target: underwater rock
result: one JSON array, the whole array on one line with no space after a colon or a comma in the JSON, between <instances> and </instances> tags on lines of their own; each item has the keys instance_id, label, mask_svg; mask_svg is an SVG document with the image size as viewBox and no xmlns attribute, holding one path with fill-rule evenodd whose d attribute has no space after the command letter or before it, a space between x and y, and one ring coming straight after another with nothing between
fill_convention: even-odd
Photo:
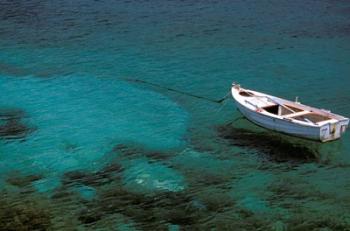
<instances>
[{"instance_id":1,"label":"underwater rock","mask_svg":"<svg viewBox=\"0 0 350 231\"><path fill-rule=\"evenodd\" d=\"M271 230L270 227L269 222L266 217L261 214L257 215L251 214L247 214L249 213L244 214L244 211L240 210L234 209L236 210L229 210L219 213L215 213L214 217L203 222L199 222L195 224L195 230L241 230L248 231L267 230ZM191 228L193 227L188 227Z\"/></svg>"},{"instance_id":2,"label":"underwater rock","mask_svg":"<svg viewBox=\"0 0 350 231\"><path fill-rule=\"evenodd\" d=\"M248 213L255 214L259 214L268 212L272 211L268 204L267 198L273 194L267 190L269 186L274 181L274 175L261 171L254 171L249 174L239 179L233 183L231 183L231 188L232 188L230 193L232 200L236 200L236 205L240 208Z\"/></svg>"},{"instance_id":3,"label":"underwater rock","mask_svg":"<svg viewBox=\"0 0 350 231\"><path fill-rule=\"evenodd\" d=\"M48 205L38 199L38 200L27 198L23 195L12 195L1 192L2 196L0 199L0 230L16 231L37 230L49 230L51 226L51 217L50 213L48 209Z\"/></svg>"},{"instance_id":4,"label":"underwater rock","mask_svg":"<svg viewBox=\"0 0 350 231\"><path fill-rule=\"evenodd\" d=\"M289 199L293 199L298 201L307 199L320 200L324 200L329 198L329 194L322 192L319 187L316 187L303 179L290 177L285 177L273 182L268 186L267 190L273 193L273 199L277 199L289 201L289 203L294 203Z\"/></svg>"},{"instance_id":5,"label":"underwater rock","mask_svg":"<svg viewBox=\"0 0 350 231\"><path fill-rule=\"evenodd\" d=\"M216 212L220 212L233 207L235 204L234 200L228 194L228 193L222 190L212 189L208 189L210 190L199 192L197 196L199 198L202 205L201 209L205 209L209 211Z\"/></svg>"},{"instance_id":6,"label":"underwater rock","mask_svg":"<svg viewBox=\"0 0 350 231\"><path fill-rule=\"evenodd\" d=\"M88 174L81 171L69 171L71 172L67 172L63 175L62 182L64 182L65 184L74 183L86 183L84 179L88 177Z\"/></svg>"},{"instance_id":7,"label":"underwater rock","mask_svg":"<svg viewBox=\"0 0 350 231\"><path fill-rule=\"evenodd\" d=\"M133 231L137 231L136 225L134 221L127 217L121 214L117 213L113 214L104 214L103 217L102 217L92 224L88 224L92 231L93 230L112 230Z\"/></svg>"},{"instance_id":8,"label":"underwater rock","mask_svg":"<svg viewBox=\"0 0 350 231\"><path fill-rule=\"evenodd\" d=\"M167 230L166 222L175 225L192 225L203 216L205 209L194 202L187 192L160 192L156 195L147 193L135 193L128 191L118 184L114 185L113 184L101 191L98 197L90 206L93 208L97 207L106 214L112 214L119 213L132 219L136 224L136 226L143 230L154 229L159 230Z\"/></svg>"},{"instance_id":9,"label":"underwater rock","mask_svg":"<svg viewBox=\"0 0 350 231\"><path fill-rule=\"evenodd\" d=\"M339 231L350 230L350 221L346 219L344 215L338 215L333 214L328 211L321 213L317 211L309 212L304 211L300 211L285 222L288 224L288 230L294 231L313 230L328 230Z\"/></svg>"},{"instance_id":10,"label":"underwater rock","mask_svg":"<svg viewBox=\"0 0 350 231\"><path fill-rule=\"evenodd\" d=\"M78 170L68 172L63 175L62 180L63 185L68 185L66 186L77 184L81 184L91 186L99 186L110 183L111 182L115 180L119 179L119 173L120 173L122 169L120 165L113 163L114 164L110 164L101 170L96 172L86 172Z\"/></svg>"},{"instance_id":11,"label":"underwater rock","mask_svg":"<svg viewBox=\"0 0 350 231\"><path fill-rule=\"evenodd\" d=\"M138 146L140 145L136 145L128 144L129 145L123 144L118 144L113 148L112 152L120 154L118 159L127 159L144 157L148 157L149 159L162 161L168 159L175 154L173 151L156 151L148 150L143 147Z\"/></svg>"},{"instance_id":12,"label":"underwater rock","mask_svg":"<svg viewBox=\"0 0 350 231\"><path fill-rule=\"evenodd\" d=\"M255 193L259 192L267 194L266 193L266 188L268 188L274 181L274 175L270 173L262 171L252 171L247 175L246 175L233 183L235 184L232 184L233 194L236 196L244 196L248 193Z\"/></svg>"},{"instance_id":13,"label":"underwater rock","mask_svg":"<svg viewBox=\"0 0 350 231\"><path fill-rule=\"evenodd\" d=\"M232 178L232 172L234 171L236 162L231 159L218 159L216 154L208 152L201 152L188 148L170 159L171 166L175 169L181 172L186 178L188 184L193 186L197 188L205 189L205 188L214 186L221 189L231 185L228 184Z\"/></svg>"},{"instance_id":14,"label":"underwater rock","mask_svg":"<svg viewBox=\"0 0 350 231\"><path fill-rule=\"evenodd\" d=\"M78 220L83 224L90 224L95 223L100 220L102 219L103 215L99 210L95 209L85 209L81 211L79 217L78 215Z\"/></svg>"},{"instance_id":15,"label":"underwater rock","mask_svg":"<svg viewBox=\"0 0 350 231\"><path fill-rule=\"evenodd\" d=\"M63 188L59 188L54 190L51 197L50 198L56 201L67 201L68 199L72 199L74 197L74 193L71 191L66 190ZM74 199L76 200L77 198L75 197Z\"/></svg>"},{"instance_id":16,"label":"underwater rock","mask_svg":"<svg viewBox=\"0 0 350 231\"><path fill-rule=\"evenodd\" d=\"M32 184L36 190L40 193L46 193L51 192L55 189L59 187L61 184L60 178L57 176L47 176L47 177L33 182Z\"/></svg>"},{"instance_id":17,"label":"underwater rock","mask_svg":"<svg viewBox=\"0 0 350 231\"><path fill-rule=\"evenodd\" d=\"M18 172L13 172L15 173L9 173L9 175L7 179L6 178L6 182L12 185L20 187L24 187L29 185L33 182L41 179L42 177L43 176L39 174L33 175L22 175Z\"/></svg>"},{"instance_id":18,"label":"underwater rock","mask_svg":"<svg viewBox=\"0 0 350 231\"><path fill-rule=\"evenodd\" d=\"M164 165L157 163L150 163L147 159L143 158L129 161L128 163L124 165L125 169L122 174L122 178L125 188L130 191L136 193L151 193L163 191L176 192L181 191L185 189L185 182L184 178L181 174L170 168Z\"/></svg>"},{"instance_id":19,"label":"underwater rock","mask_svg":"<svg viewBox=\"0 0 350 231\"><path fill-rule=\"evenodd\" d=\"M241 200L237 201L237 206L241 207L255 214L258 213L265 213L270 211L272 209L270 209L265 201L255 196L251 195L245 197Z\"/></svg>"},{"instance_id":20,"label":"underwater rock","mask_svg":"<svg viewBox=\"0 0 350 231\"><path fill-rule=\"evenodd\" d=\"M108 163L107 165L103 167L99 172L98 170L98 174L103 174L103 175L107 174L112 175L118 173L120 173L123 169L121 165L117 163Z\"/></svg>"},{"instance_id":21,"label":"underwater rock","mask_svg":"<svg viewBox=\"0 0 350 231\"><path fill-rule=\"evenodd\" d=\"M288 230L286 225L281 221L277 221L273 223L271 227L271 230L274 231L286 231Z\"/></svg>"},{"instance_id":22,"label":"underwater rock","mask_svg":"<svg viewBox=\"0 0 350 231\"><path fill-rule=\"evenodd\" d=\"M34 129L30 128L23 124L21 120L24 118L25 114L22 110L14 109L0 109L0 138L7 139L19 139L24 137Z\"/></svg>"},{"instance_id":23,"label":"underwater rock","mask_svg":"<svg viewBox=\"0 0 350 231\"><path fill-rule=\"evenodd\" d=\"M186 170L192 170L198 173L198 172L202 174L205 173L209 175L215 175L219 176L227 174L233 167L236 162L229 160L224 160L216 158L214 155L208 152L200 152L196 150L190 149L186 149L172 158L171 163L179 168ZM216 171L221 168L221 171Z\"/></svg>"},{"instance_id":24,"label":"underwater rock","mask_svg":"<svg viewBox=\"0 0 350 231\"><path fill-rule=\"evenodd\" d=\"M78 193L78 194L81 198L85 200L90 201L94 199L96 195L96 190L95 188L83 185L78 185L80 186L75 186L73 189L74 192Z\"/></svg>"},{"instance_id":25,"label":"underwater rock","mask_svg":"<svg viewBox=\"0 0 350 231\"><path fill-rule=\"evenodd\" d=\"M0 137L9 139L20 138L24 137L28 130L28 128L16 120L10 119L11 120L7 120L7 121L4 125L0 126Z\"/></svg>"}]
</instances>

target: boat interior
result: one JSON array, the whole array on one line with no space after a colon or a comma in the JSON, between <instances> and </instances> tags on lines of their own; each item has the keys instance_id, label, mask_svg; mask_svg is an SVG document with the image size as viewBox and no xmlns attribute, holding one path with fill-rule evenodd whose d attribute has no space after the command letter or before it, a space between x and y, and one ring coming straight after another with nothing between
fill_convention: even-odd
<instances>
[{"instance_id":1,"label":"boat interior","mask_svg":"<svg viewBox=\"0 0 350 231\"><path fill-rule=\"evenodd\" d=\"M307 122L315 124L320 122L329 120L334 119L332 116L327 114L328 113L317 112L310 110L308 110L298 106L297 104L292 102L289 104L276 102L276 101L267 96L265 96L255 95L253 92L242 90L238 93L244 97L253 97L260 98L260 100L263 100L262 98L266 98L264 100L266 100L275 103L272 105L266 106L260 108L270 113L275 115L282 116L285 118L293 119L305 122ZM292 104L294 105L289 105Z\"/></svg>"},{"instance_id":2,"label":"boat interior","mask_svg":"<svg viewBox=\"0 0 350 231\"><path fill-rule=\"evenodd\" d=\"M283 117L297 120L307 122L316 123L329 120L332 119L331 117L318 113L311 111L306 110L293 106L285 104L281 104L281 105L276 104L271 106L263 107L261 108L268 112L272 114L278 115Z\"/></svg>"}]
</instances>

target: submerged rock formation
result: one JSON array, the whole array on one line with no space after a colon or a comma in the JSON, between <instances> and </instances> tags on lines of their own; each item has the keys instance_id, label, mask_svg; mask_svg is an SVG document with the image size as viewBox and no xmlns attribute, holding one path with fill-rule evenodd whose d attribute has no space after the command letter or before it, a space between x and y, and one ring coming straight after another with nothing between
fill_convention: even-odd
<instances>
[{"instance_id":1,"label":"submerged rock formation","mask_svg":"<svg viewBox=\"0 0 350 231\"><path fill-rule=\"evenodd\" d=\"M170 168L165 165L157 163L151 163L146 159L135 159L124 164L127 166L123 172L122 177L124 183L124 187L129 191L137 193L141 193L148 192L150 193L160 191L177 192L181 191L185 189L186 185L184 178L180 173Z\"/></svg>"},{"instance_id":2,"label":"submerged rock formation","mask_svg":"<svg viewBox=\"0 0 350 231\"><path fill-rule=\"evenodd\" d=\"M0 109L0 138L9 139L19 139L23 138L29 133L33 130L32 129L25 125L22 121L23 117L24 118L25 114L22 110L14 109Z\"/></svg>"},{"instance_id":3,"label":"submerged rock formation","mask_svg":"<svg viewBox=\"0 0 350 231\"><path fill-rule=\"evenodd\" d=\"M47 205L44 201L40 201L37 197L37 199L30 198L22 195L11 195L1 191L2 196L0 199L0 230L9 230L7 231L16 230L48 230L51 226L51 222L50 213Z\"/></svg>"}]
</instances>

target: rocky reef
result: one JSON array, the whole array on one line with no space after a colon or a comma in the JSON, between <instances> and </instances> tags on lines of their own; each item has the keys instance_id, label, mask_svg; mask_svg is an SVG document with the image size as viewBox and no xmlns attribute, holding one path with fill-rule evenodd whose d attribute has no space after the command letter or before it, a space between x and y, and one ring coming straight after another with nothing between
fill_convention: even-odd
<instances>
[{"instance_id":1,"label":"rocky reef","mask_svg":"<svg viewBox=\"0 0 350 231\"><path fill-rule=\"evenodd\" d=\"M45 199L37 197L36 198L21 194L15 194L11 193L1 192L0 203L0 230L16 231L37 230L48 230L51 226L51 218L49 206L48 202Z\"/></svg>"},{"instance_id":2,"label":"rocky reef","mask_svg":"<svg viewBox=\"0 0 350 231\"><path fill-rule=\"evenodd\" d=\"M25 137L28 134L33 131L33 128L31 128L24 124L22 120L26 116L23 110L17 109L0 108L0 138L7 139L21 139Z\"/></svg>"}]
</instances>

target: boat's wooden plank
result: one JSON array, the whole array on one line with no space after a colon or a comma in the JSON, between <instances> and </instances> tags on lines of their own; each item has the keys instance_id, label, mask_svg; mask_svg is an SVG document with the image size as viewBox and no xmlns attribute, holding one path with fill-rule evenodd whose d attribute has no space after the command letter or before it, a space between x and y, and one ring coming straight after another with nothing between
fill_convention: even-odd
<instances>
[{"instance_id":1,"label":"boat's wooden plank","mask_svg":"<svg viewBox=\"0 0 350 231\"><path fill-rule=\"evenodd\" d=\"M305 115L309 113L311 113L311 111L301 111L303 112L298 112L290 114L284 115L282 116L285 118L289 118L297 116Z\"/></svg>"}]
</instances>

